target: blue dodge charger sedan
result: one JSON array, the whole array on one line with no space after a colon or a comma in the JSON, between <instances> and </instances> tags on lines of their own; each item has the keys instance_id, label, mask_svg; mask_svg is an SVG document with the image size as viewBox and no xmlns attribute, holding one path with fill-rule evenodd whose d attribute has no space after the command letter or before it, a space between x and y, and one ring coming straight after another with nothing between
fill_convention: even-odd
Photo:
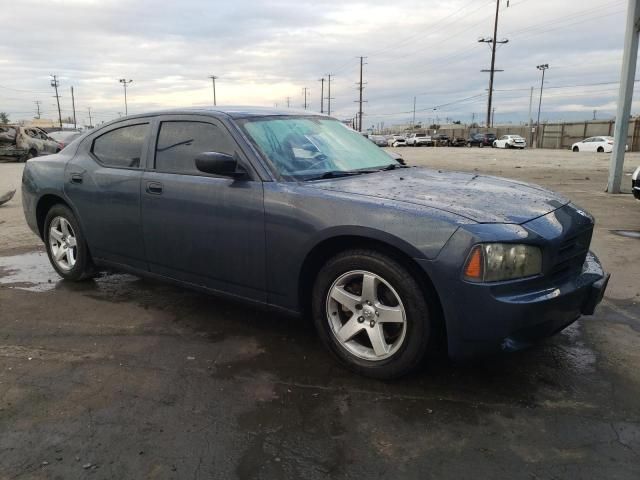
<instances>
[{"instance_id":1,"label":"blue dodge charger sedan","mask_svg":"<svg viewBox=\"0 0 640 480\"><path fill-rule=\"evenodd\" d=\"M452 358L521 349L568 326L582 314L591 315L602 298L609 278L589 248L594 224L592 216L562 196L535 185L481 175L407 167L336 119L311 113L246 108L165 111L119 119L81 136L56 155L28 160L23 173L23 205L27 223L43 240L53 267L65 281L87 280L100 268L120 269L312 317L321 340L341 363L362 374L378 378L395 378L417 367L428 352L443 344Z\"/></svg>"}]
</instances>

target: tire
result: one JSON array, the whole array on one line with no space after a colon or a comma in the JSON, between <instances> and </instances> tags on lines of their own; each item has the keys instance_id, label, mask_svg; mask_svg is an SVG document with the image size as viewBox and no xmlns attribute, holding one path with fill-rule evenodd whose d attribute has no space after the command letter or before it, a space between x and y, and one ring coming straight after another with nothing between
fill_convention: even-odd
<instances>
[{"instance_id":1,"label":"tire","mask_svg":"<svg viewBox=\"0 0 640 480\"><path fill-rule=\"evenodd\" d=\"M472 143L471 142L467 142L466 146L469 148L473 147L472 146Z\"/></svg>"},{"instance_id":2,"label":"tire","mask_svg":"<svg viewBox=\"0 0 640 480\"><path fill-rule=\"evenodd\" d=\"M435 302L431 293L426 291L406 268L396 260L377 251L356 249L343 252L330 259L319 271L312 293L312 308L314 324L323 343L346 368L365 376L380 379L393 379L409 373L419 365L428 351ZM362 288L366 274L369 279L379 278L377 282L369 284L378 286L369 290L373 295L362 295ZM346 324L351 336L343 341L337 337ZM373 338L382 339L382 343L375 342L379 349L374 349ZM347 303L338 303L336 297L346 299ZM357 296L358 281L360 290ZM355 286L356 290L347 291ZM389 322L390 317L396 321ZM371 297L371 303L366 302Z\"/></svg>"},{"instance_id":3,"label":"tire","mask_svg":"<svg viewBox=\"0 0 640 480\"><path fill-rule=\"evenodd\" d=\"M56 204L47 213L44 224L44 240L50 262L55 270L63 279L71 281L81 281L92 277L96 271L80 226L72 211L66 205ZM62 233L67 239L64 243L55 237L52 228L59 234ZM56 260L56 251L61 248L67 252L61 259ZM54 252L54 244L58 245Z\"/></svg>"},{"instance_id":4,"label":"tire","mask_svg":"<svg viewBox=\"0 0 640 480\"><path fill-rule=\"evenodd\" d=\"M484 145L481 141L478 145L479 148L483 148L484 146Z\"/></svg>"},{"instance_id":5,"label":"tire","mask_svg":"<svg viewBox=\"0 0 640 480\"><path fill-rule=\"evenodd\" d=\"M604 148L602 147L598 147L597 150L598 153L604 153Z\"/></svg>"},{"instance_id":6,"label":"tire","mask_svg":"<svg viewBox=\"0 0 640 480\"><path fill-rule=\"evenodd\" d=\"M574 146L572 150L574 152L579 152L579 147L575 146Z\"/></svg>"}]
</instances>

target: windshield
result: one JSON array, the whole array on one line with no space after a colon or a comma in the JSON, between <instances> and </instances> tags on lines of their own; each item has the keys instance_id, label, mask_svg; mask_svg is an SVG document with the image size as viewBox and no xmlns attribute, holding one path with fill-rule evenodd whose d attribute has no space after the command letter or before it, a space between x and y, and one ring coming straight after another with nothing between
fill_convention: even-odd
<instances>
[{"instance_id":1,"label":"windshield","mask_svg":"<svg viewBox=\"0 0 640 480\"><path fill-rule=\"evenodd\" d=\"M306 180L319 177L328 172L350 172L363 170L381 169L398 163L383 150L361 135L335 120L323 117L280 116L276 117L263 117L239 120L238 123L262 154L286 180Z\"/></svg>"}]
</instances>

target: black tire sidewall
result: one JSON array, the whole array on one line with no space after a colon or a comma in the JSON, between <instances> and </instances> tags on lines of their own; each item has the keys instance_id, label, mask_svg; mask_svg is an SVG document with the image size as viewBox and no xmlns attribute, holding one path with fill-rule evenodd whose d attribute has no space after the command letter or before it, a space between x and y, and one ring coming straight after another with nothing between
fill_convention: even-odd
<instances>
[{"instance_id":1,"label":"black tire sidewall","mask_svg":"<svg viewBox=\"0 0 640 480\"><path fill-rule=\"evenodd\" d=\"M432 312L429 307L433 303L427 301L428 295L407 269L394 259L374 251L364 250L353 250L339 254L328 261L321 269L317 276L312 295L312 308L314 324L323 343L346 367L362 375L380 379L392 379L408 373L420 364L426 353L430 336ZM399 350L392 356L384 360L373 362L356 357L342 347L332 332L326 315L326 300L330 287L339 276L351 270L366 270L381 276L396 290L405 309L407 328L404 341Z\"/></svg>"},{"instance_id":2,"label":"black tire sidewall","mask_svg":"<svg viewBox=\"0 0 640 480\"><path fill-rule=\"evenodd\" d=\"M45 218L43 236L48 257L53 267L60 276L66 280L77 281L85 279L89 277L93 274L93 263L90 256L82 230L73 212L67 206L60 204L56 204L48 212ZM55 217L62 217L70 223L75 235L77 245L76 254L77 258L76 263L72 269L67 271L60 269L57 265L52 254L49 239L50 224Z\"/></svg>"}]
</instances>

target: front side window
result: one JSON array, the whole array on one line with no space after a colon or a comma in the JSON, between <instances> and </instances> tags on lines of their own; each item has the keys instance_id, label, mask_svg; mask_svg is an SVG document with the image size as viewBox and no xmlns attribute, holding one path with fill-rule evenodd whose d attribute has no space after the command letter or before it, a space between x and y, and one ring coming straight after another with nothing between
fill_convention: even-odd
<instances>
[{"instance_id":1,"label":"front side window","mask_svg":"<svg viewBox=\"0 0 640 480\"><path fill-rule=\"evenodd\" d=\"M397 163L383 150L356 132L350 129L338 121L322 117L279 116L275 117L262 117L239 120L238 123L265 158L286 180L308 180L328 173L347 172L381 169Z\"/></svg>"},{"instance_id":2,"label":"front side window","mask_svg":"<svg viewBox=\"0 0 640 480\"><path fill-rule=\"evenodd\" d=\"M155 168L159 171L172 173L193 174L204 175L195 167L195 158L200 154L206 152L215 152L233 155L235 151L233 140L226 131L216 125L209 123L189 121L167 121L161 123L155 154Z\"/></svg>"},{"instance_id":3,"label":"front side window","mask_svg":"<svg viewBox=\"0 0 640 480\"><path fill-rule=\"evenodd\" d=\"M93 155L103 164L110 167L129 168L139 168L143 147L149 131L149 124L139 124L119 128L110 131L100 136L94 140L92 150Z\"/></svg>"}]
</instances>

